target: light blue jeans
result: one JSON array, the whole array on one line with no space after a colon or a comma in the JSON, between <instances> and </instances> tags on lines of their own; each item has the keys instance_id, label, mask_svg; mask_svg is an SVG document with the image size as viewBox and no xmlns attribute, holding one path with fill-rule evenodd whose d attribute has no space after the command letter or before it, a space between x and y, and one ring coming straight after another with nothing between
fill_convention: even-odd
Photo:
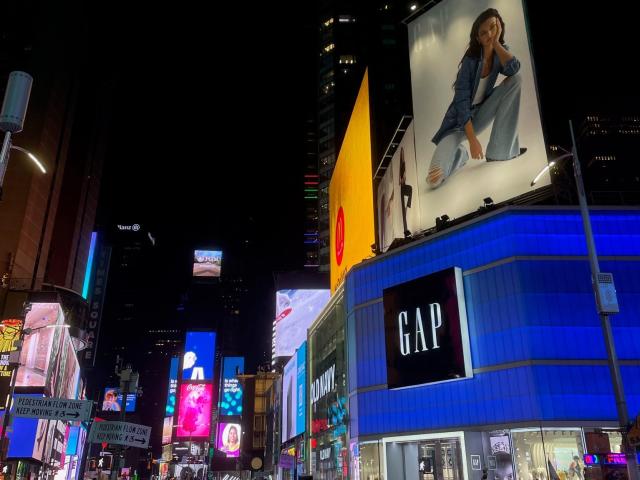
<instances>
[{"instance_id":1,"label":"light blue jeans","mask_svg":"<svg viewBox=\"0 0 640 480\"><path fill-rule=\"evenodd\" d=\"M493 120L490 139L485 152L486 158L494 160L507 160L517 157L520 152L518 136L518 122L520 105L521 75L517 74L505 79L482 104L472 107L472 124L477 135L486 129ZM469 158L468 150L462 143L467 139L464 131L456 130L447 135L438 143L431 162L427 182L431 188L437 188L451 175L466 164Z\"/></svg>"}]
</instances>

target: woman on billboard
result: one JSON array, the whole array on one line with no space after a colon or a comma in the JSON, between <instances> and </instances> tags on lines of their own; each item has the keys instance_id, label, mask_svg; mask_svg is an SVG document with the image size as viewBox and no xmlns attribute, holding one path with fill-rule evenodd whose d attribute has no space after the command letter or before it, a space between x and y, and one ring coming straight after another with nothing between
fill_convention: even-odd
<instances>
[{"instance_id":1,"label":"woman on billboard","mask_svg":"<svg viewBox=\"0 0 640 480\"><path fill-rule=\"evenodd\" d=\"M471 159L484 159L485 153L477 136L494 121L486 151L487 162L511 160L525 153L526 148L520 148L518 138L518 124L520 101L521 79L518 74L520 63L504 44L505 24L497 10L490 8L481 13L472 24L469 45L459 65L457 77L454 83L454 99L447 110L440 128L431 141L437 145L428 171L427 182L431 188L437 188L450 176L465 165L469 158L469 153L462 142L468 140ZM507 77L500 85L495 86L499 73Z\"/></svg>"}]
</instances>

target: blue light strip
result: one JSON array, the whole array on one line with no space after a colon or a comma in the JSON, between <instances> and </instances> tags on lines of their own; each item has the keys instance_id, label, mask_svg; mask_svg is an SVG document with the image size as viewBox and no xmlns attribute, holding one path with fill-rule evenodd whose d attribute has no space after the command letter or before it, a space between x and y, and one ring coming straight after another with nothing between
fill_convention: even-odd
<instances>
[{"instance_id":1,"label":"blue light strip","mask_svg":"<svg viewBox=\"0 0 640 480\"><path fill-rule=\"evenodd\" d=\"M83 299L87 299L90 282L91 273L94 259L95 248L97 237L97 232L92 232L91 240L84 280L82 295Z\"/></svg>"}]
</instances>

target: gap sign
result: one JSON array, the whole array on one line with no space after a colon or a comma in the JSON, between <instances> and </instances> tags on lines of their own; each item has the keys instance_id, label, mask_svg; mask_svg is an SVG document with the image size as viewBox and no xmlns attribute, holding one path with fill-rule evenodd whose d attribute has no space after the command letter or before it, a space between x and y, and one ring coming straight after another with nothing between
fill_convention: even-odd
<instances>
[{"instance_id":1,"label":"gap sign","mask_svg":"<svg viewBox=\"0 0 640 480\"><path fill-rule=\"evenodd\" d=\"M89 437L90 443L107 443L142 448L148 447L151 430L151 427L132 423L114 421L112 422L104 421L106 422L93 422Z\"/></svg>"},{"instance_id":2,"label":"gap sign","mask_svg":"<svg viewBox=\"0 0 640 480\"><path fill-rule=\"evenodd\" d=\"M44 398L22 397L16 397L13 413L14 417L48 419L78 421L86 421L90 419L92 403L90 400L73 400L58 398Z\"/></svg>"}]
</instances>

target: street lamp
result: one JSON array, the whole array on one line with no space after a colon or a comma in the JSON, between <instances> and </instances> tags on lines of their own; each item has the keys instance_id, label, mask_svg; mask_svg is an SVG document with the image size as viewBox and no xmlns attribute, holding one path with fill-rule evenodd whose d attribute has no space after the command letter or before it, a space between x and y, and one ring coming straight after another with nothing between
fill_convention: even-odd
<instances>
[{"instance_id":1,"label":"street lamp","mask_svg":"<svg viewBox=\"0 0 640 480\"><path fill-rule=\"evenodd\" d=\"M600 318L607 351L607 356L616 402L619 424L622 430L629 480L640 480L635 450L629 445L627 437L627 430L629 423L629 417L617 355L609 317L610 314L619 312L612 274L601 273L598 260L585 191L577 149L572 122L569 121L572 143L572 151L570 152L561 147L555 147L554 150L561 150L564 154L548 164L531 183L532 187L543 174L560 161L566 158L572 158L573 169L582 220L587 244L593 287L596 299L596 307Z\"/></svg>"},{"instance_id":2,"label":"street lamp","mask_svg":"<svg viewBox=\"0 0 640 480\"><path fill-rule=\"evenodd\" d=\"M2 430L0 434L0 446L4 447L9 418L9 413L14 399L16 382L17 382L18 370L21 365L19 363L19 357L21 353L25 335L30 335L39 330L47 328L70 328L70 325L66 324L58 324L54 325L48 325L35 328L24 328L22 331L22 337L18 343L18 349L11 353L16 356L18 360L15 362L10 383L9 396L7 401L2 424ZM3 462L6 462L8 454L8 448L7 448L4 455Z\"/></svg>"},{"instance_id":3,"label":"street lamp","mask_svg":"<svg viewBox=\"0 0 640 480\"><path fill-rule=\"evenodd\" d=\"M26 149L23 148L15 145L10 145L11 150L12 149L17 150L25 154L33 161L43 174L47 173L41 161L32 153Z\"/></svg>"}]
</instances>

